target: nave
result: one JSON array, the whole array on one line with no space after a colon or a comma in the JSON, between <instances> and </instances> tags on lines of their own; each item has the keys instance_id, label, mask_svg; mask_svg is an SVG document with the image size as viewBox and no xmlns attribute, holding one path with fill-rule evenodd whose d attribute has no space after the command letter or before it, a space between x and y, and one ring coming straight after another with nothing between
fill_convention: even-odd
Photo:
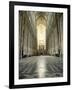
<instances>
[{"instance_id":1,"label":"nave","mask_svg":"<svg viewBox=\"0 0 72 90\"><path fill-rule=\"evenodd\" d=\"M19 11L19 45L18 43L19 49L19 79L37 78L43 78L58 77L62 77L63 75L63 13L49 12L30 11Z\"/></svg>"}]
</instances>

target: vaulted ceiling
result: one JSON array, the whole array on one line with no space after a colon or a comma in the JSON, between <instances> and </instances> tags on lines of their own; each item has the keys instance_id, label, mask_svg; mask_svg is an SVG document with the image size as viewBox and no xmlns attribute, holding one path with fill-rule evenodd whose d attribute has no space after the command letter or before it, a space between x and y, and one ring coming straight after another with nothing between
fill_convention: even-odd
<instances>
[{"instance_id":1,"label":"vaulted ceiling","mask_svg":"<svg viewBox=\"0 0 72 90\"><path fill-rule=\"evenodd\" d=\"M31 21L31 26L33 27L33 31L36 36L37 27L36 29L36 23L38 18L43 17L44 17L45 21L46 19L46 24L47 36L48 36L50 32L52 27L52 22L54 25L55 13L51 12L45 12L33 11L28 11L27 13L29 17L30 23Z\"/></svg>"}]
</instances>

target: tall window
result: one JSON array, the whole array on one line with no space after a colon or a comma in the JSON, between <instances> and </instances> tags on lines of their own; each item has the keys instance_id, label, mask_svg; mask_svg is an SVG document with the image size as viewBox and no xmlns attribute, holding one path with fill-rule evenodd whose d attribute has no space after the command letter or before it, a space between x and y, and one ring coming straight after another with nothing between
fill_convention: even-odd
<instances>
[{"instance_id":1,"label":"tall window","mask_svg":"<svg viewBox=\"0 0 72 90\"><path fill-rule=\"evenodd\" d=\"M37 49L39 49L43 46L45 50L46 48L46 22L44 18L44 16L43 18L42 16L38 18L37 21Z\"/></svg>"}]
</instances>

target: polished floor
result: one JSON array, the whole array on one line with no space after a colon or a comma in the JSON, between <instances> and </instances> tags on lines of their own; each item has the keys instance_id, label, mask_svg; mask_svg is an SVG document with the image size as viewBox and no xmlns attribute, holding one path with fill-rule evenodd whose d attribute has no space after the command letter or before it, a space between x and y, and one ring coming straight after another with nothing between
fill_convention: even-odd
<instances>
[{"instance_id":1,"label":"polished floor","mask_svg":"<svg viewBox=\"0 0 72 90\"><path fill-rule=\"evenodd\" d=\"M54 56L34 56L30 57L24 58L20 60L18 61L20 61L19 64L19 79L23 79L36 78L43 78L47 77L45 78L54 77L62 77L63 75L63 62L62 58Z\"/></svg>"}]
</instances>

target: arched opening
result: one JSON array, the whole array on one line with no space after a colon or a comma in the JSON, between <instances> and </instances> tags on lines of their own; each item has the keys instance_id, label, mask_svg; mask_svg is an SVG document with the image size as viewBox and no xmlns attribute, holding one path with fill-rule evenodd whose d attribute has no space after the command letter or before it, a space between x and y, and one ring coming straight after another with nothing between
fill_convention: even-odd
<instances>
[{"instance_id":1,"label":"arched opening","mask_svg":"<svg viewBox=\"0 0 72 90\"><path fill-rule=\"evenodd\" d=\"M46 21L44 17L43 16L39 16L37 19L37 25L36 23L37 31L37 48L40 54L43 54L43 52L46 48Z\"/></svg>"}]
</instances>

